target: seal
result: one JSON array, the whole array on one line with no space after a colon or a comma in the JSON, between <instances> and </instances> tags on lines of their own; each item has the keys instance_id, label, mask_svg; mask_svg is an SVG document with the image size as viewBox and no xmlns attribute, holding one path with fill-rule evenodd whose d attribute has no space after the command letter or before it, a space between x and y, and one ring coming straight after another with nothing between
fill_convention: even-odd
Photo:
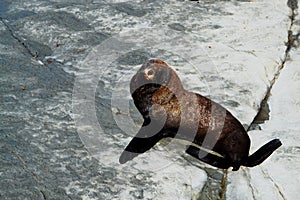
<instances>
[{"instance_id":1,"label":"seal","mask_svg":"<svg viewBox=\"0 0 300 200\"><path fill-rule=\"evenodd\" d=\"M130 84L130 91L135 105L143 117L144 121L141 128L136 135L130 142L120 156L119 163L123 164L150 149L162 138L169 137L186 140L192 143L186 148L186 153L206 163L219 168L226 169L233 166L233 171L239 170L240 166L252 167L260 164L282 145L279 139L274 139L264 145L253 154L249 156L250 143L250 139L246 131L240 122L227 110L217 103L199 94L185 90L176 72L166 63L159 59L148 59L132 78Z\"/></svg>"}]
</instances>

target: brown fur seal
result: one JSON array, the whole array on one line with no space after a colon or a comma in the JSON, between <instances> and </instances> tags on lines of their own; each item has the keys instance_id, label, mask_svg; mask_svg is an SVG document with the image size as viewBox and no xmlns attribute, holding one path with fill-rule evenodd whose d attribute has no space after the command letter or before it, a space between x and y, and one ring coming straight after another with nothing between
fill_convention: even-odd
<instances>
[{"instance_id":1,"label":"brown fur seal","mask_svg":"<svg viewBox=\"0 0 300 200\"><path fill-rule=\"evenodd\" d=\"M230 167L237 171L241 165L249 167L255 166L261 163L275 151L281 144L280 140L275 139L266 144L253 154L249 156L250 140L248 135L241 123L228 111L220 105L207 98L195 93L190 92L184 89L179 78L174 70L163 61L159 59L150 59L144 63L137 73L133 77L130 84L130 89L135 105L144 118L144 122L141 128L125 149L121 155L119 161L122 164L145 152L155 145L159 140L165 137L174 137L187 140L199 146L204 145L204 147L218 153L219 155L214 154L192 145L187 148L186 152L196 158L215 167L226 169Z\"/></svg>"}]
</instances>

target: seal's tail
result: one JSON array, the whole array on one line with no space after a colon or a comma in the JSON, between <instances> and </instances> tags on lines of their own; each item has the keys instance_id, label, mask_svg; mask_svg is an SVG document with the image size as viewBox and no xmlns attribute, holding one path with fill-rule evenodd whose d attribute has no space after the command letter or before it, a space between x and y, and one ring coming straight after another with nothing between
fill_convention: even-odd
<instances>
[{"instance_id":1,"label":"seal's tail","mask_svg":"<svg viewBox=\"0 0 300 200\"><path fill-rule=\"evenodd\" d=\"M247 158L247 160L241 165L248 167L252 167L260 164L267 158L278 148L282 145L281 141L278 139L276 139L272 140L264 145L254 153Z\"/></svg>"}]
</instances>

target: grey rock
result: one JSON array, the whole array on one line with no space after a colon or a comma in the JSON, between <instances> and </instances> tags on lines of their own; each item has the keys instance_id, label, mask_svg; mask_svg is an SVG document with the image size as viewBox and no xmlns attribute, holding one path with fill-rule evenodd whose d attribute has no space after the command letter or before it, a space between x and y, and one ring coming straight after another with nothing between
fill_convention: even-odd
<instances>
[{"instance_id":1,"label":"grey rock","mask_svg":"<svg viewBox=\"0 0 300 200\"><path fill-rule=\"evenodd\" d=\"M132 16L141 17L147 14L147 11L145 9L137 7L134 2L130 3L120 3L116 4L113 6L117 11L125 13Z\"/></svg>"},{"instance_id":2,"label":"grey rock","mask_svg":"<svg viewBox=\"0 0 300 200\"><path fill-rule=\"evenodd\" d=\"M178 23L174 23L167 25L172 29L178 31L185 31L185 28L182 24Z\"/></svg>"}]
</instances>

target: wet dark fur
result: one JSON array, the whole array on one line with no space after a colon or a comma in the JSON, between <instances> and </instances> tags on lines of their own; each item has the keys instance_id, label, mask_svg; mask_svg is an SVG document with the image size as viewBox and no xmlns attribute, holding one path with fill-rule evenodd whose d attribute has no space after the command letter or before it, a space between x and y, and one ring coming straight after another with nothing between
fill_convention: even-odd
<instances>
[{"instance_id":1,"label":"wet dark fur","mask_svg":"<svg viewBox=\"0 0 300 200\"><path fill-rule=\"evenodd\" d=\"M237 171L241 165L251 167L255 166L261 163L277 149L282 144L279 140L275 139L266 144L249 157L250 140L247 133L239 121L228 111L220 105L207 98L195 93L192 93L184 89L179 78L173 69L160 59L149 59L138 71L131 81L130 88L133 99L136 106L144 118L144 122L140 130L127 146L120 157L120 163L124 163L143 153L151 148L161 139L165 137L174 137L190 141L195 144L213 150L222 156L212 154L192 145L187 148L186 152L192 156L204 162L217 167L226 169L230 167ZM210 142L204 144L204 139L209 136Z\"/></svg>"}]
</instances>

